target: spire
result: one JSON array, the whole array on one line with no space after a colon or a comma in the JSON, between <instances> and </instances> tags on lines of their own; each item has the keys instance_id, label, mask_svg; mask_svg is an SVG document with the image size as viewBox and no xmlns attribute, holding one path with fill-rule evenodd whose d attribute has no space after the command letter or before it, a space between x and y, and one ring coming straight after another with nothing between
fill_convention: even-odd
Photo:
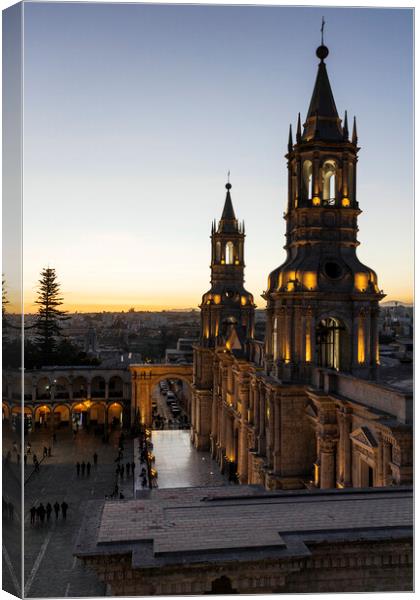
<instances>
[{"instance_id":1,"label":"spire","mask_svg":"<svg viewBox=\"0 0 420 600\"><path fill-rule=\"evenodd\" d=\"M289 128L289 132L288 147L288 151L291 152L293 148L292 130L292 126L290 123Z\"/></svg>"},{"instance_id":2,"label":"spire","mask_svg":"<svg viewBox=\"0 0 420 600\"><path fill-rule=\"evenodd\" d=\"M356 121L356 117L354 116L353 126L352 139L352 143L356 145L357 145L358 141L357 128Z\"/></svg>"},{"instance_id":3,"label":"spire","mask_svg":"<svg viewBox=\"0 0 420 600\"><path fill-rule=\"evenodd\" d=\"M327 141L339 141L343 139L343 134L341 128L340 121L330 84L324 59L328 56L329 52L328 48L322 44L317 50L316 53L320 61L314 88L304 127L303 138L306 141L313 139L315 131L315 121L318 117L319 134L318 137Z\"/></svg>"},{"instance_id":4,"label":"spire","mask_svg":"<svg viewBox=\"0 0 420 600\"><path fill-rule=\"evenodd\" d=\"M234 211L230 193L232 186L229 181L230 177L230 172L228 172L228 182L225 186L226 190L227 190L225 202L220 222L219 223L218 232L230 232L238 230L238 225Z\"/></svg>"},{"instance_id":5,"label":"spire","mask_svg":"<svg viewBox=\"0 0 420 600\"><path fill-rule=\"evenodd\" d=\"M343 129L343 136L346 141L348 140L348 134L349 136L348 128L348 124L347 111L346 109L345 113Z\"/></svg>"},{"instance_id":6,"label":"spire","mask_svg":"<svg viewBox=\"0 0 420 600\"><path fill-rule=\"evenodd\" d=\"M298 118L297 128L296 139L297 143L300 143L302 139L301 130L301 116L299 111Z\"/></svg>"}]
</instances>

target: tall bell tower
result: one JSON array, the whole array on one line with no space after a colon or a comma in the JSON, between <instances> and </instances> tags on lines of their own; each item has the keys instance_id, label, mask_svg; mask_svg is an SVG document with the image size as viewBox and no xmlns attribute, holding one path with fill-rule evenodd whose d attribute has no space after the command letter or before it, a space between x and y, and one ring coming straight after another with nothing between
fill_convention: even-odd
<instances>
[{"instance_id":1,"label":"tall bell tower","mask_svg":"<svg viewBox=\"0 0 420 600\"><path fill-rule=\"evenodd\" d=\"M213 347L224 341L230 328L234 325L245 339L252 338L254 333L254 301L252 295L244 289L244 256L245 226L236 219L230 192L232 186L229 181L225 186L227 191L223 212L218 224L213 222L211 232L211 289L203 295L200 307L201 311L201 344L206 347Z\"/></svg>"},{"instance_id":2,"label":"tall bell tower","mask_svg":"<svg viewBox=\"0 0 420 600\"><path fill-rule=\"evenodd\" d=\"M267 291L263 294L267 302L266 370L283 380L308 381L313 365L351 373L360 377L375 378L378 362L378 302L385 296L379 289L375 272L361 263L356 254L359 209L356 190L356 173L359 147L355 118L350 140L346 111L343 124L338 114L328 76L325 61L329 53L328 48L322 43L315 53L320 60L315 84L306 119L302 127L299 113L295 143L290 125L287 159L288 169L288 197L286 214L286 261L269 275Z\"/></svg>"},{"instance_id":3,"label":"tall bell tower","mask_svg":"<svg viewBox=\"0 0 420 600\"><path fill-rule=\"evenodd\" d=\"M244 287L244 255L245 227L236 220L230 192L232 186L228 180L224 207L219 223L213 222L211 232L211 287L202 297L201 308L201 330L199 342L194 348L193 396L192 400L191 437L194 444L198 449L209 450L210 442L211 412L214 382L214 366L215 350L228 350L243 355L246 351L247 341L254 337L254 316L255 306L253 297Z\"/></svg>"}]
</instances>

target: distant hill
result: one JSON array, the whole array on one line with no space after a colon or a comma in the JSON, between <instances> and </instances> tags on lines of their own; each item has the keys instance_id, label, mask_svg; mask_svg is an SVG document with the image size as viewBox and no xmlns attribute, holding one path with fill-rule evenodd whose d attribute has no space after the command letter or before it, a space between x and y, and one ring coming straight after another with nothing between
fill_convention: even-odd
<instances>
[{"instance_id":1,"label":"distant hill","mask_svg":"<svg viewBox=\"0 0 420 600\"><path fill-rule=\"evenodd\" d=\"M390 300L392 301L381 302L380 305L382 307L393 307L397 304L398 306L411 307L413 306L413 303L407 303L396 300Z\"/></svg>"}]
</instances>

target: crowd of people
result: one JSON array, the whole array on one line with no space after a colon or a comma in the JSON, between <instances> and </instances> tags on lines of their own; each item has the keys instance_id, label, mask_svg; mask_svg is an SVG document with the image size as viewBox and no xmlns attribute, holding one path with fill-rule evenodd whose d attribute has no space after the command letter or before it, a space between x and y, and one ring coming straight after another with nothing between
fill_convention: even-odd
<instances>
[{"instance_id":1,"label":"crowd of people","mask_svg":"<svg viewBox=\"0 0 420 600\"><path fill-rule=\"evenodd\" d=\"M30 515L30 521L31 525L43 525L45 521L48 524L50 521L53 510L55 514L55 520L58 520L60 512L61 510L62 519L66 521L69 505L64 501L60 504L56 500L53 506L49 501L44 508L42 501L37 507L34 506L33 505L29 511Z\"/></svg>"}]
</instances>

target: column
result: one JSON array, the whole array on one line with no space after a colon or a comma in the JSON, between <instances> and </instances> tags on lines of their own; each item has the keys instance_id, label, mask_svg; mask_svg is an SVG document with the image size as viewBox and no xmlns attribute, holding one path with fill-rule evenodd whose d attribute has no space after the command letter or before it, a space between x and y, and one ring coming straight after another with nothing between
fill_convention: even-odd
<instances>
[{"instance_id":1,"label":"column","mask_svg":"<svg viewBox=\"0 0 420 600\"><path fill-rule=\"evenodd\" d=\"M280 398L276 397L274 401L274 456L273 465L275 473L280 473L281 467L281 442L280 419Z\"/></svg>"},{"instance_id":2,"label":"column","mask_svg":"<svg viewBox=\"0 0 420 600\"><path fill-rule=\"evenodd\" d=\"M335 450L336 442L330 436L320 437L320 463L321 461L320 470L321 470L320 477L320 489L326 489L335 488Z\"/></svg>"},{"instance_id":3,"label":"column","mask_svg":"<svg viewBox=\"0 0 420 600\"><path fill-rule=\"evenodd\" d=\"M343 483L345 487L352 487L352 444L350 436L351 431L352 417L350 413L344 412L343 417L343 450L344 462L343 479Z\"/></svg>"},{"instance_id":4,"label":"column","mask_svg":"<svg viewBox=\"0 0 420 600\"><path fill-rule=\"evenodd\" d=\"M261 390L260 386L260 390L259 399L260 399L259 406L259 419L258 450L259 454L265 455L265 390Z\"/></svg>"},{"instance_id":5,"label":"column","mask_svg":"<svg viewBox=\"0 0 420 600\"><path fill-rule=\"evenodd\" d=\"M390 465L392 457L392 446L390 442L386 440L383 440L383 450L382 454L383 460L383 486L389 486L391 483L391 472Z\"/></svg>"}]
</instances>

